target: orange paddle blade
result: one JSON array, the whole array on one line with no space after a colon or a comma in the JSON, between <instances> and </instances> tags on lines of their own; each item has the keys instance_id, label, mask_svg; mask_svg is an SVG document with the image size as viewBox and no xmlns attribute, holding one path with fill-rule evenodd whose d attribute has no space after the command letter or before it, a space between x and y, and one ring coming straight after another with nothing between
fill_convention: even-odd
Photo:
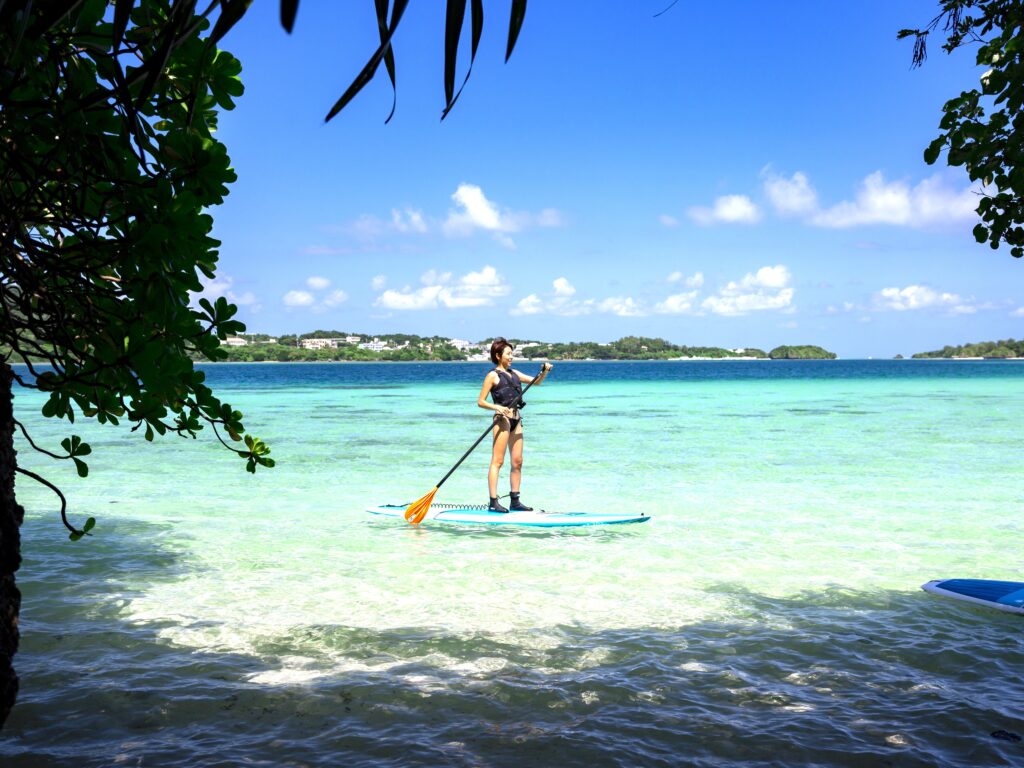
<instances>
[{"instance_id":1,"label":"orange paddle blade","mask_svg":"<svg viewBox=\"0 0 1024 768\"><path fill-rule=\"evenodd\" d=\"M421 523L429 511L433 499L439 488L435 486L430 492L418 500L409 505L404 514L405 519L410 523L415 525Z\"/></svg>"}]
</instances>

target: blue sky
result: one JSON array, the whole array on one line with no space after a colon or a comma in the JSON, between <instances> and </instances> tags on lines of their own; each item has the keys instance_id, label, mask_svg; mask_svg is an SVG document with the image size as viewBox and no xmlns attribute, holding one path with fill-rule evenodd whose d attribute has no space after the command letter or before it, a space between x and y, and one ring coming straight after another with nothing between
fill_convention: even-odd
<instances>
[{"instance_id":1,"label":"blue sky","mask_svg":"<svg viewBox=\"0 0 1024 768\"><path fill-rule=\"evenodd\" d=\"M234 299L251 332L284 333L330 328L352 332L438 334L476 340L498 335L556 341L609 341L628 334L661 336L675 343L732 347L814 343L847 357L894 356L962 342L1024 335L1023 263L973 241L975 197L962 170L924 164L921 151L936 136L943 101L976 84L980 72L967 49L949 57L934 42L925 68L910 70L911 43L895 40L898 29L927 24L938 8L934 1L834 3L679 3L657 19L668 1L531 3L515 54L503 64L509 3L491 3L473 75L453 113L441 124L444 9L413 2L396 37L398 104L392 124L384 125L392 100L384 73L329 125L322 119L376 46L372 2L303 3L291 37L278 24L276 3L257 3L223 45L241 59L246 93L220 123L238 178L226 203L215 211L215 234L223 241L218 279L207 291Z\"/></svg>"}]
</instances>

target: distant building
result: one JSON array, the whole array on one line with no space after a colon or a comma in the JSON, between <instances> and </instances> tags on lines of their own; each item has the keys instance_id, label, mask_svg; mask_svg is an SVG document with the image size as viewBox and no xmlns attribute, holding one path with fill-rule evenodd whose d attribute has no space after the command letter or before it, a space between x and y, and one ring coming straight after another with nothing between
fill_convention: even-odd
<instances>
[{"instance_id":1,"label":"distant building","mask_svg":"<svg viewBox=\"0 0 1024 768\"><path fill-rule=\"evenodd\" d=\"M229 336L225 339L224 344L225 346L234 347L239 347L248 345L248 342L244 338L236 336Z\"/></svg>"},{"instance_id":2,"label":"distant building","mask_svg":"<svg viewBox=\"0 0 1024 768\"><path fill-rule=\"evenodd\" d=\"M380 341L377 337L371 342L360 343L358 346L360 349L364 349L376 352L384 351L390 349L385 342Z\"/></svg>"},{"instance_id":3,"label":"distant building","mask_svg":"<svg viewBox=\"0 0 1024 768\"><path fill-rule=\"evenodd\" d=\"M461 351L465 351L469 349L474 345L470 342L466 340L458 339L452 339L448 342L451 346Z\"/></svg>"},{"instance_id":4,"label":"distant building","mask_svg":"<svg viewBox=\"0 0 1024 768\"><path fill-rule=\"evenodd\" d=\"M305 349L314 349L337 348L339 339L335 338L309 338L300 340L300 346Z\"/></svg>"},{"instance_id":5,"label":"distant building","mask_svg":"<svg viewBox=\"0 0 1024 768\"><path fill-rule=\"evenodd\" d=\"M349 344L358 344L361 340L361 336L354 335L350 335L345 337L344 341Z\"/></svg>"}]
</instances>

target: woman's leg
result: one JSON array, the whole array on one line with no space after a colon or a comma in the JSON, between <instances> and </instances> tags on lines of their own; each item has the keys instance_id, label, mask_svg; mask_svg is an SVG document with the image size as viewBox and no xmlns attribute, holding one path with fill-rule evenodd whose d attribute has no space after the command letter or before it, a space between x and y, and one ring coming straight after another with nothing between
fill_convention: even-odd
<instances>
[{"instance_id":1,"label":"woman's leg","mask_svg":"<svg viewBox=\"0 0 1024 768\"><path fill-rule=\"evenodd\" d=\"M509 451L511 460L510 483L512 493L518 493L520 489L522 464L523 464L523 447L524 443L523 434L523 428L520 422L509 438Z\"/></svg>"},{"instance_id":2,"label":"woman's leg","mask_svg":"<svg viewBox=\"0 0 1024 768\"><path fill-rule=\"evenodd\" d=\"M507 419L497 419L492 430L492 455L488 473L488 485L490 498L497 498L497 484L499 472L503 464L504 456L509 439L509 423Z\"/></svg>"}]
</instances>

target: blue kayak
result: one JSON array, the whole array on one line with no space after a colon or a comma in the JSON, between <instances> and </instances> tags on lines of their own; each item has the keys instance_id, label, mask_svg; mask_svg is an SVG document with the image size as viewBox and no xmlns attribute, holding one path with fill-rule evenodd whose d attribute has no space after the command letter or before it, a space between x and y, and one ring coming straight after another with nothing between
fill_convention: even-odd
<instances>
[{"instance_id":1,"label":"blue kayak","mask_svg":"<svg viewBox=\"0 0 1024 768\"><path fill-rule=\"evenodd\" d=\"M931 581L921 586L924 590L936 595L968 602L1006 612L1024 615L1024 582L969 579L948 579Z\"/></svg>"},{"instance_id":2,"label":"blue kayak","mask_svg":"<svg viewBox=\"0 0 1024 768\"><path fill-rule=\"evenodd\" d=\"M649 514L624 512L612 513L599 513L581 512L559 513L541 510L501 513L489 511L485 506L442 504L432 506L421 524L434 523L445 523L467 525L493 525L531 527L576 527L647 522L650 518ZM366 509L368 513L379 516L403 519L408 504L389 504Z\"/></svg>"}]
</instances>

